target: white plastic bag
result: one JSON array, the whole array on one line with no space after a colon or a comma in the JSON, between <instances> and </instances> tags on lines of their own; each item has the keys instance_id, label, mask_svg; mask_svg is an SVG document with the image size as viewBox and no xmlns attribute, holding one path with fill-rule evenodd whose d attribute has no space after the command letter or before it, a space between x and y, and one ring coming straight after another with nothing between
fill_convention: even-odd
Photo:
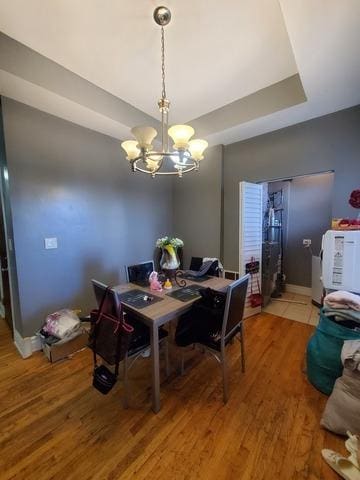
<instances>
[{"instance_id":1,"label":"white plastic bag","mask_svg":"<svg viewBox=\"0 0 360 480\"><path fill-rule=\"evenodd\" d=\"M63 339L71 336L74 332L80 328L81 323L78 317L72 310L66 309L62 309L47 316L43 330L49 334L55 336L60 339Z\"/></svg>"}]
</instances>

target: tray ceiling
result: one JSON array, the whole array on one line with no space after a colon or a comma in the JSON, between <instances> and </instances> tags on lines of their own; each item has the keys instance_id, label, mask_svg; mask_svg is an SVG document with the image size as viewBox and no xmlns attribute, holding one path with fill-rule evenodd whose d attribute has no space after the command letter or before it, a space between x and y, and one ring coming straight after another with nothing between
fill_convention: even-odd
<instances>
[{"instance_id":1,"label":"tray ceiling","mask_svg":"<svg viewBox=\"0 0 360 480\"><path fill-rule=\"evenodd\" d=\"M209 134L211 143L229 143L290 124L353 105L360 102L359 89L360 74L358 48L360 41L356 20L360 15L360 2L353 0L342 2L327 0L295 2L291 0L199 0L195 2L170 0L165 4L172 10L173 18L166 30L167 93L171 103L171 123L188 122L195 119L198 127ZM160 33L152 18L153 9L159 3L154 0L106 0L54 0L47 2L40 0L0 0L0 31L20 43L12 49L20 54L21 44L48 61L50 72L54 63L97 88L104 93L103 104L84 105L78 87L68 96L60 86L55 88L53 79L44 66L41 79L36 80L29 64L18 61L22 65L9 67L9 58L2 65L0 56L0 86L2 94L62 117L71 118L71 102L76 110L73 121L86 125L86 117L95 114L88 127L95 129L97 119L101 125L98 130L113 136L119 122L119 137L123 137L133 124L134 116L144 114L144 122L153 117L155 124L159 117L156 102L160 95ZM120 102L132 109L130 117L125 109L120 108L119 118L109 112ZM79 106L88 109L83 122L79 121ZM285 89L275 88L280 101L273 101L274 84ZM296 83L296 90L291 94L289 86ZM9 74L19 77L13 82L9 81ZM239 116L241 107L250 110ZM286 83L297 74L298 81ZM70 91L72 81L68 79L66 85ZM107 133L106 123L111 124ZM260 101L266 105L259 108ZM79 92L79 101L74 93Z\"/></svg>"}]
</instances>

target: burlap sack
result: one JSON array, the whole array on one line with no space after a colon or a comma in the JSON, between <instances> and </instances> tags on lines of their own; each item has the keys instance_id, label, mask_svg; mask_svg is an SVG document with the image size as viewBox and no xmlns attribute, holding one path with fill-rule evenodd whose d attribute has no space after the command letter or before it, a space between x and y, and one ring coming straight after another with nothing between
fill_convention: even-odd
<instances>
[{"instance_id":1,"label":"burlap sack","mask_svg":"<svg viewBox=\"0 0 360 480\"><path fill-rule=\"evenodd\" d=\"M360 371L353 371L345 368L342 376L337 379L332 393L328 400L320 423L324 427L329 430L338 434L345 435L347 430L355 434L360 434Z\"/></svg>"}]
</instances>

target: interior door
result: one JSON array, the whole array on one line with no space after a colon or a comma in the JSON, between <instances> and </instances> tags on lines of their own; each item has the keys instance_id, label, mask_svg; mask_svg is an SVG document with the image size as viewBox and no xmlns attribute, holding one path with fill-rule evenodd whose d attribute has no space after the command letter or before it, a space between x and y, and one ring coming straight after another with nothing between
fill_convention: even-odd
<instances>
[{"instance_id":1,"label":"interior door","mask_svg":"<svg viewBox=\"0 0 360 480\"><path fill-rule=\"evenodd\" d=\"M262 238L263 210L262 192L263 188L261 184L255 184L247 182L240 182L239 193L239 272L241 276L246 274L246 265L250 263L253 259L259 263L259 270L258 274L252 275L249 284L244 315L245 318L255 314L261 312L261 306L254 308L250 306L250 298L251 290L257 294L259 290L258 283L261 289Z\"/></svg>"}]
</instances>

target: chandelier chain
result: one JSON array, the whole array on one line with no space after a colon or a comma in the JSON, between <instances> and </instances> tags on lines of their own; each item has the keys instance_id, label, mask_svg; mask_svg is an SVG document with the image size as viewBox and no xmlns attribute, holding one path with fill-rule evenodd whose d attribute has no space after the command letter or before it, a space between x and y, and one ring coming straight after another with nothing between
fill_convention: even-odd
<instances>
[{"instance_id":1,"label":"chandelier chain","mask_svg":"<svg viewBox=\"0 0 360 480\"><path fill-rule=\"evenodd\" d=\"M165 48L164 31L164 27L161 27L161 53L162 73L162 99L166 99L165 77Z\"/></svg>"}]
</instances>

